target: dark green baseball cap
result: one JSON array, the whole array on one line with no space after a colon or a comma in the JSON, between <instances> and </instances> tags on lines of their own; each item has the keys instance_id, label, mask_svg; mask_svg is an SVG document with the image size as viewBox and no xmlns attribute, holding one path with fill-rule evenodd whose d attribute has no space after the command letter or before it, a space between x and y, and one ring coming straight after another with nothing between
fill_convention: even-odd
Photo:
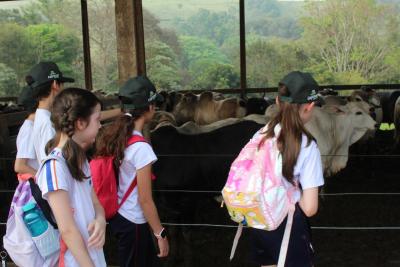
<instances>
[{"instance_id":1,"label":"dark green baseball cap","mask_svg":"<svg viewBox=\"0 0 400 267\"><path fill-rule=\"evenodd\" d=\"M131 109L144 108L156 102L161 102L164 100L163 96L157 93L154 85L147 77L143 76L136 76L138 77L131 78L126 81L124 85L120 88L119 93L119 97L122 103L123 109Z\"/></svg>"},{"instance_id":2,"label":"dark green baseball cap","mask_svg":"<svg viewBox=\"0 0 400 267\"><path fill-rule=\"evenodd\" d=\"M28 77L29 75L32 79L32 83L29 85L33 88L37 87L47 82L51 81L56 80L62 83L68 82L72 82L76 81L72 78L67 77L63 76L63 74L60 70L56 63L52 62L41 62L32 67L32 68L29 72Z\"/></svg>"},{"instance_id":3,"label":"dark green baseball cap","mask_svg":"<svg viewBox=\"0 0 400 267\"><path fill-rule=\"evenodd\" d=\"M319 98L318 94L319 86L310 73L305 73L298 71L293 71L286 75L279 83L279 85L283 85L287 87L289 95L287 96L280 96L280 99L285 102L301 104L313 102L318 100Z\"/></svg>"},{"instance_id":4,"label":"dark green baseball cap","mask_svg":"<svg viewBox=\"0 0 400 267\"><path fill-rule=\"evenodd\" d=\"M18 105L22 105L25 109L30 111L34 109L37 105L37 100L34 98L33 93L33 88L29 86L25 86L21 91L21 92L18 98L17 103Z\"/></svg>"}]
</instances>

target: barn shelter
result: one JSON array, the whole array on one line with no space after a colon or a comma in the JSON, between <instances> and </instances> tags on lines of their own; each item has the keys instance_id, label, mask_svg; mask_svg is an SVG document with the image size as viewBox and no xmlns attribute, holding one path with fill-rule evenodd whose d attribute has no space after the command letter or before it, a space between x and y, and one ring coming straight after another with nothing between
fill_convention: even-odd
<instances>
[{"instance_id":1,"label":"barn shelter","mask_svg":"<svg viewBox=\"0 0 400 267\"><path fill-rule=\"evenodd\" d=\"M350 147L349 160L345 169L328 179L324 189L320 213L312 221L317 251L317 266L346 266L342 259L346 258L351 266L396 266L400 259L400 255L391 249L400 241L397 237L400 219L391 208L398 206L400 188L398 182L398 151L394 150L392 141L393 129L386 131L377 131L375 138L367 144ZM210 168L210 161L214 163L213 169L227 169L238 147L219 154L212 151L205 154L188 153L188 149L181 153L169 153L173 150L162 143L157 145L163 149L159 156L159 165L164 164L163 168L184 164L186 169L194 166L202 168L190 170L196 174L195 181L190 180L185 184L158 184L155 192L159 207L163 208L162 217L170 232L177 232L172 244L175 250L166 264L170 266L196 266L206 264L210 266L246 266L246 241L242 242L234 262L228 263L228 254L235 230L233 225L228 219L225 212L214 199L218 194L220 183L212 184L197 183ZM150 74L149 67L151 62L145 57L153 51L146 48L145 1L111 0L111 14L115 17L116 61L115 84L122 84L127 78L140 74ZM7 216L9 205L16 182L13 166L15 155L15 138L21 124L26 116L26 112L18 107L7 106L9 102L16 102L16 95L11 94L0 99L1 103L6 106L0 114L0 224L0 236L4 231L4 223ZM266 86L253 86L249 81L249 67L254 61L249 62L246 47L246 21L249 17L246 12L246 0L233 1L238 11L238 56L239 82L233 87L210 90L226 97L234 97L246 99L252 97L263 98L268 95L272 99L277 88ZM92 62L95 56L93 36L96 30L90 22L90 1L75 1L79 4L80 12L76 19L81 28L82 62L84 72L81 85L89 90L95 90L97 66ZM391 109L395 102L392 92L400 89L400 84L335 84L320 85L320 90L329 88L343 97L364 86L382 93L389 93L387 110ZM116 265L115 240L108 234L105 249L108 262ZM229 127L199 138L209 139L211 143L222 134L229 135ZM118 100L113 96L102 95L106 108L118 105ZM180 93L200 94L211 88L203 88L192 90L181 90ZM386 124L381 129L393 123L393 110L388 112ZM243 131L243 125L231 125L231 131L239 131ZM256 129L260 125L246 122L247 129ZM163 172L159 172L160 181L168 181L167 177L163 177ZM191 136L185 139L195 143L196 136ZM24 1L0 1L0 8L5 3ZM251 132L246 132L241 138L251 136ZM170 127L162 130L167 132L175 129ZM199 146L186 146L193 150ZM176 164L165 167L170 161ZM217 173L220 179L225 174ZM324 155L332 158L338 155ZM365 258L364 252L371 256ZM378 241L382 246L376 247Z\"/></svg>"}]
</instances>

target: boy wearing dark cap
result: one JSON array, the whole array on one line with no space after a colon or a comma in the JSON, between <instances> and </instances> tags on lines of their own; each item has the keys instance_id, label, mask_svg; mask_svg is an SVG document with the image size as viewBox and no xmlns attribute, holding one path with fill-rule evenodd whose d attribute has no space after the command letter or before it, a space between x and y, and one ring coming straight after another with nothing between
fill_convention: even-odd
<instances>
[{"instance_id":1,"label":"boy wearing dark cap","mask_svg":"<svg viewBox=\"0 0 400 267\"><path fill-rule=\"evenodd\" d=\"M54 137L55 132L50 119L50 108L56 95L64 88L64 82L74 82L74 79L63 76L63 75L55 62L40 62L33 67L26 78L27 83L32 88L33 96L38 102L38 107L36 112L32 135L32 139L38 163L40 164L42 160L46 158L45 147L48 141Z\"/></svg>"},{"instance_id":2,"label":"boy wearing dark cap","mask_svg":"<svg viewBox=\"0 0 400 267\"><path fill-rule=\"evenodd\" d=\"M32 90L33 97L38 101L38 107L36 111L34 126L33 125L32 139L34 146L37 160L40 164L42 160L46 158L45 148L48 141L54 137L55 132L50 119L51 114L50 109L54 99L57 94L64 89L64 83L68 82L70 83L74 82L74 78L65 77L58 67L56 63L52 62L40 62L31 69L26 79ZM101 120L106 120L118 116L121 112L119 108L117 109L107 110L101 112Z\"/></svg>"}]
</instances>

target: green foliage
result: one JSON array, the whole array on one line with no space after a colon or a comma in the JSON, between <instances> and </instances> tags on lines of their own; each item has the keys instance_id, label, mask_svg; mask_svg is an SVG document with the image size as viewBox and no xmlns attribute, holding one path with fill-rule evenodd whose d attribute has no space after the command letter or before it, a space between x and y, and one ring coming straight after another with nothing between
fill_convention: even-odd
<instances>
[{"instance_id":1,"label":"green foliage","mask_svg":"<svg viewBox=\"0 0 400 267\"><path fill-rule=\"evenodd\" d=\"M63 71L70 74L73 73L73 66L72 64L76 58L79 47L79 39L69 31L65 29L62 25L50 24L41 24L37 25L30 25L25 30L30 42L32 48L29 54L33 58L35 62L44 61L55 61Z\"/></svg>"},{"instance_id":2,"label":"green foliage","mask_svg":"<svg viewBox=\"0 0 400 267\"><path fill-rule=\"evenodd\" d=\"M368 79L367 81L359 72L346 71L348 72L336 73L334 73L334 82L337 84L363 84L368 83Z\"/></svg>"},{"instance_id":3,"label":"green foliage","mask_svg":"<svg viewBox=\"0 0 400 267\"><path fill-rule=\"evenodd\" d=\"M284 3L276 0L250 0L246 2L246 30L248 34L251 33L266 37L277 37L291 39L299 39L302 32L302 29L298 23L298 18L299 10L301 10L301 6L290 10ZM289 6L296 6L295 2L291 2Z\"/></svg>"},{"instance_id":4,"label":"green foliage","mask_svg":"<svg viewBox=\"0 0 400 267\"><path fill-rule=\"evenodd\" d=\"M190 69L192 65L200 60L208 60L211 62L215 62L226 63L229 61L226 57L218 48L214 43L206 39L190 36L181 36L179 40L183 51L183 66Z\"/></svg>"},{"instance_id":5,"label":"green foliage","mask_svg":"<svg viewBox=\"0 0 400 267\"><path fill-rule=\"evenodd\" d=\"M264 14L265 17L277 17L281 16L281 10L279 4L276 0L247 0L246 3L246 9L255 13L259 13Z\"/></svg>"},{"instance_id":6,"label":"green foliage","mask_svg":"<svg viewBox=\"0 0 400 267\"><path fill-rule=\"evenodd\" d=\"M234 88L239 88L240 82L239 74L235 71L233 66L229 64L213 63L204 65L206 66L201 73L197 73L191 85L193 89L214 89L219 88L217 89Z\"/></svg>"},{"instance_id":7,"label":"green foliage","mask_svg":"<svg viewBox=\"0 0 400 267\"><path fill-rule=\"evenodd\" d=\"M288 43L287 41L280 39L273 39L269 40L263 39L257 39L248 44L246 49L247 53L247 76L248 80L247 82L249 87L272 87L276 86L285 73L296 70L302 70L304 67L304 62L306 59L303 51L296 42Z\"/></svg>"},{"instance_id":8,"label":"green foliage","mask_svg":"<svg viewBox=\"0 0 400 267\"><path fill-rule=\"evenodd\" d=\"M323 2L308 2L307 9L310 15L301 19L301 23L304 28L304 32L302 40L304 47L307 47L307 53L311 60L310 62L323 62L326 68L321 72L329 72L333 74L335 83L344 83L373 82L384 79L390 79L389 77L383 78L389 74L388 70L392 67L386 64L392 54L399 43L394 37L399 31L399 26L398 16L387 6L378 4L375 0L332 0Z\"/></svg>"},{"instance_id":9,"label":"green foliage","mask_svg":"<svg viewBox=\"0 0 400 267\"><path fill-rule=\"evenodd\" d=\"M192 35L194 34L199 37L208 39L214 42L219 46L223 44L225 40L234 35L239 35L239 21L238 14L234 15L228 12L212 12L208 10L204 9L200 9L197 13L186 20L175 20L175 26L179 32L183 35Z\"/></svg>"},{"instance_id":10,"label":"green foliage","mask_svg":"<svg viewBox=\"0 0 400 267\"><path fill-rule=\"evenodd\" d=\"M247 32L255 33L262 36L270 36L286 38L291 39L297 39L300 37L302 30L300 26L298 25L296 20L292 18L282 18L260 17L256 18L258 19L253 19L249 21L246 28Z\"/></svg>"},{"instance_id":11,"label":"green foliage","mask_svg":"<svg viewBox=\"0 0 400 267\"><path fill-rule=\"evenodd\" d=\"M21 15L20 11L18 9L14 9L8 10L10 9L6 9L4 10L0 10L0 23L11 23L24 24L25 22L24 18Z\"/></svg>"},{"instance_id":12,"label":"green foliage","mask_svg":"<svg viewBox=\"0 0 400 267\"><path fill-rule=\"evenodd\" d=\"M17 76L18 83L22 86L24 85L24 77L32 66L40 61L52 60L56 62L66 75L70 75L74 76L75 72L74 65L78 54L79 44L79 39L72 33L65 29L62 25L46 24L32 25L25 27L12 23L0 24L2 30L0 33L0 62L2 62L14 70Z\"/></svg>"},{"instance_id":13,"label":"green foliage","mask_svg":"<svg viewBox=\"0 0 400 267\"><path fill-rule=\"evenodd\" d=\"M0 32L0 62L3 63L15 71L17 78L18 82L23 83L25 75L31 66L35 61L28 55L32 47L30 40L27 35L24 27L14 23L6 23L4 24L0 24L1 31Z\"/></svg>"},{"instance_id":14,"label":"green foliage","mask_svg":"<svg viewBox=\"0 0 400 267\"><path fill-rule=\"evenodd\" d=\"M166 44L160 41L152 41L147 44L146 49L146 57L147 73L149 77L153 82L157 88L167 90L173 90L180 89L180 85L181 81L179 73L178 74L177 56L171 48Z\"/></svg>"},{"instance_id":15,"label":"green foliage","mask_svg":"<svg viewBox=\"0 0 400 267\"><path fill-rule=\"evenodd\" d=\"M2 63L0 63L0 96L3 96L18 95L19 93L20 88L19 88L17 80L17 76L13 69L9 67Z\"/></svg>"},{"instance_id":16,"label":"green foliage","mask_svg":"<svg viewBox=\"0 0 400 267\"><path fill-rule=\"evenodd\" d=\"M291 2L272 0L245 0L246 22L247 80L248 87L263 87L276 86L283 75L293 70L301 70L311 72L320 84L377 83L400 83L400 5L397 0L342 0ZM205 89L239 87L239 30L238 5L230 3L220 6L209 0L203 0L200 10L197 0L189 0L173 5L167 1L151 1L145 2L144 21L147 72L158 88L168 90L201 88ZM31 66L41 60L54 60L65 73L77 79L83 85L83 59L80 2L76 0L36 0L20 9L0 9L0 84L3 93L10 88L16 88L14 82L21 87L24 83L24 77ZM115 92L118 88L117 82L118 72L114 9L114 0L88 0L93 81L95 89L101 89L107 92ZM174 26L168 30L165 25ZM14 94L14 89L6 93Z\"/></svg>"}]
</instances>

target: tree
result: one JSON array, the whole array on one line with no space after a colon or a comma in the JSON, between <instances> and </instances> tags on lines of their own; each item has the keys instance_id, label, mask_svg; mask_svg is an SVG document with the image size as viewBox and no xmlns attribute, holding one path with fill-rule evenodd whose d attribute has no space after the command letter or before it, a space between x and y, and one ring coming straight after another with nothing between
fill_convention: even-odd
<instances>
[{"instance_id":1,"label":"tree","mask_svg":"<svg viewBox=\"0 0 400 267\"><path fill-rule=\"evenodd\" d=\"M1 31L0 32L0 61L6 65L14 71L17 77L17 81L20 83L24 83L24 78L26 74L35 61L28 55L32 48L31 41L28 37L25 31L24 27L14 23L6 23L4 24L0 24Z\"/></svg>"},{"instance_id":2,"label":"tree","mask_svg":"<svg viewBox=\"0 0 400 267\"><path fill-rule=\"evenodd\" d=\"M305 54L299 43L294 41L288 42L282 39L272 39L258 38L247 44L247 77L248 81L247 82L249 87L273 87L278 85L278 83L284 75L291 71L304 69L305 65L304 64L307 59Z\"/></svg>"},{"instance_id":3,"label":"tree","mask_svg":"<svg viewBox=\"0 0 400 267\"><path fill-rule=\"evenodd\" d=\"M24 24L25 22L24 18L23 18L19 9L1 9L0 12L0 23L9 23Z\"/></svg>"},{"instance_id":4,"label":"tree","mask_svg":"<svg viewBox=\"0 0 400 267\"><path fill-rule=\"evenodd\" d=\"M0 63L0 96L3 96L18 95L20 90L17 79L17 76L14 70L11 68L2 63Z\"/></svg>"},{"instance_id":5,"label":"tree","mask_svg":"<svg viewBox=\"0 0 400 267\"><path fill-rule=\"evenodd\" d=\"M276 0L247 0L246 3L246 11L250 11L255 13L257 12L258 17L266 16L271 17L277 17L281 16L281 12L279 4L280 3Z\"/></svg>"},{"instance_id":6,"label":"tree","mask_svg":"<svg viewBox=\"0 0 400 267\"><path fill-rule=\"evenodd\" d=\"M191 85L193 89L218 89L235 88L239 88L240 82L239 74L235 71L233 66L229 64L217 63L212 63L210 64L206 64L206 66L201 73L195 73L197 74L192 76L195 77Z\"/></svg>"},{"instance_id":7,"label":"tree","mask_svg":"<svg viewBox=\"0 0 400 267\"><path fill-rule=\"evenodd\" d=\"M356 77L358 81L374 81L376 76L379 76L388 70L388 66L385 62L385 59L398 44L393 43L392 35L399 32L398 19L389 7L385 5L380 5L374 0L332 0L321 2L309 2L306 8L310 15L302 18L301 22L304 28L303 40L309 56L316 62L323 62L329 72L342 79L347 76L352 77L348 82ZM346 82L347 79L341 81Z\"/></svg>"},{"instance_id":8,"label":"tree","mask_svg":"<svg viewBox=\"0 0 400 267\"><path fill-rule=\"evenodd\" d=\"M106 0L94 0L89 2L88 3L88 9L90 33L91 58L92 62L93 84L94 88L103 90L110 93L118 91L118 75L117 48L116 39L115 12L114 1Z\"/></svg>"},{"instance_id":9,"label":"tree","mask_svg":"<svg viewBox=\"0 0 400 267\"><path fill-rule=\"evenodd\" d=\"M37 25L31 25L25 28L26 34L30 41L31 50L26 52L27 56L31 57L35 63L42 61L54 61L65 74L75 76L76 72L75 71L74 64L77 58L80 43L78 38L72 33L61 25L51 24L39 24Z\"/></svg>"},{"instance_id":10,"label":"tree","mask_svg":"<svg viewBox=\"0 0 400 267\"><path fill-rule=\"evenodd\" d=\"M239 35L239 22L238 11L236 15L231 12L212 12L208 10L204 9L200 9L196 14L190 17L186 20L182 20L176 19L174 23L176 26L178 32L183 35L194 35L201 38L208 39L215 43L216 45L221 46L224 42L227 39L234 35Z\"/></svg>"},{"instance_id":11,"label":"tree","mask_svg":"<svg viewBox=\"0 0 400 267\"><path fill-rule=\"evenodd\" d=\"M190 69L193 64L200 60L208 60L214 62L224 63L228 63L228 59L226 57L218 48L212 41L205 39L197 37L189 36L180 36L180 43L183 50L183 60L182 65L186 68Z\"/></svg>"},{"instance_id":12,"label":"tree","mask_svg":"<svg viewBox=\"0 0 400 267\"><path fill-rule=\"evenodd\" d=\"M177 57L173 50L166 44L160 41L153 41L146 44L146 61L147 73L149 77L153 82L157 88L167 90L176 90L181 88L181 77L179 73L177 62Z\"/></svg>"},{"instance_id":13,"label":"tree","mask_svg":"<svg viewBox=\"0 0 400 267\"><path fill-rule=\"evenodd\" d=\"M1 24L2 30L0 33L0 61L13 69L17 76L17 80L20 85L24 85L24 78L31 67L40 61L52 61L56 62L64 73L74 76L78 74L75 65L76 65L79 47L79 40L74 34L67 30L62 25L46 24L32 25L25 27L11 23Z\"/></svg>"}]
</instances>

